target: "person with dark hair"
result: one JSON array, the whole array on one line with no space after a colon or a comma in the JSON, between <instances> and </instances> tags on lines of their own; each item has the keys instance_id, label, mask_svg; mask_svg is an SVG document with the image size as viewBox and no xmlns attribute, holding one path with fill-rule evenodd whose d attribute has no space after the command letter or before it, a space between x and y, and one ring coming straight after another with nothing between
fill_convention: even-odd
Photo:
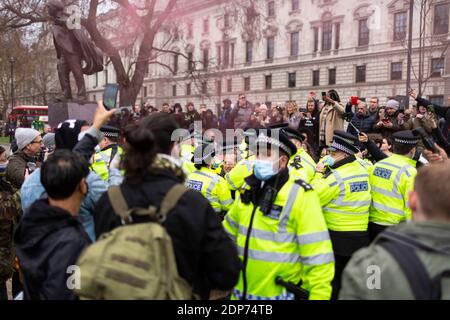
<instances>
[{"instance_id":1,"label":"person with dark hair","mask_svg":"<svg viewBox=\"0 0 450 320\"><path fill-rule=\"evenodd\" d=\"M42 166L41 182L44 187L48 197L39 200L32 205L28 214L23 217L16 229L14 239L16 247L16 253L19 259L24 285L24 299L29 300L71 300L76 298L68 284L68 278L71 274L72 269L81 253L91 242L83 227L77 218L81 203L88 193L88 187L86 179L89 173L89 164L80 154L65 150L56 150Z\"/></svg>"},{"instance_id":2,"label":"person with dark hair","mask_svg":"<svg viewBox=\"0 0 450 320\"><path fill-rule=\"evenodd\" d=\"M321 111L320 115L319 126L319 146L327 145L331 145L333 140L333 132L336 130L344 130L344 121L342 117L345 111L345 108L339 97L338 93L334 90L329 90L327 95L323 97L325 104Z\"/></svg>"},{"instance_id":3,"label":"person with dark hair","mask_svg":"<svg viewBox=\"0 0 450 320\"><path fill-rule=\"evenodd\" d=\"M172 114L175 120L178 124L180 128L183 128L184 126L185 116L183 112L183 110L180 103L175 103L173 106L173 114Z\"/></svg>"},{"instance_id":4,"label":"person with dark hair","mask_svg":"<svg viewBox=\"0 0 450 320\"><path fill-rule=\"evenodd\" d=\"M320 112L317 103L317 101L312 98L307 100L306 111L303 118L301 120L299 125L299 129L306 130L310 133L309 137L308 142L314 150L318 150L319 144L319 128Z\"/></svg>"},{"instance_id":5,"label":"person with dark hair","mask_svg":"<svg viewBox=\"0 0 450 320\"><path fill-rule=\"evenodd\" d=\"M94 148L103 138L103 134L100 129L111 117L115 111L107 111L100 100L93 122L93 126L89 128L86 121L76 120L66 121L60 125L55 134L55 146L56 150L69 150L80 154L88 161L94 152ZM86 178L88 186L88 194L81 204L79 213L77 217L81 222L90 238L94 241L95 237L93 219L94 204L107 189L108 184L99 177L98 175L91 171ZM41 171L38 167L32 174L28 176L21 188L21 203L23 215L27 215L30 207L36 201L46 192L41 182ZM111 185L119 184L122 180L119 170L110 170L110 181Z\"/></svg>"},{"instance_id":6,"label":"person with dark hair","mask_svg":"<svg viewBox=\"0 0 450 320\"><path fill-rule=\"evenodd\" d=\"M207 299L211 289L227 291L233 287L238 279L240 265L235 246L226 234L221 225L220 220L208 201L199 193L193 190L188 190L180 199L162 224L166 229L172 240L179 274L193 287L194 293L199 294L201 298ZM127 202L129 208L147 208L151 205L158 208L162 200L171 188L178 184L184 184L186 178L182 169L180 160L171 156L171 154L178 156L179 152L178 142L172 140L172 135L178 126L172 116L166 113L155 113L143 119L137 124L127 128L125 132L126 143L123 164L125 172L125 178L120 190ZM96 235L99 236L122 225L121 219L114 210L108 195L104 194L97 203L94 215ZM131 216L133 223L148 222L150 218L141 216Z\"/></svg>"},{"instance_id":7,"label":"person with dark hair","mask_svg":"<svg viewBox=\"0 0 450 320\"><path fill-rule=\"evenodd\" d=\"M186 111L184 119L184 127L185 129L189 129L194 123L196 121L201 121L201 119L200 114L196 111L193 103L191 102L189 102L186 106Z\"/></svg>"},{"instance_id":8,"label":"person with dark hair","mask_svg":"<svg viewBox=\"0 0 450 320\"><path fill-rule=\"evenodd\" d=\"M411 220L411 209L407 206L409 193L412 189L414 179L417 173L416 167L417 162L414 158L416 151L416 147L421 137L414 135L412 131L401 131L392 134L393 146L393 155L377 163L369 169L370 177L370 183L372 187L372 203L370 209L369 233L372 241L380 233L390 226L396 225L402 222Z\"/></svg>"},{"instance_id":9,"label":"person with dark hair","mask_svg":"<svg viewBox=\"0 0 450 320\"><path fill-rule=\"evenodd\" d=\"M217 117L213 114L212 110L208 109L202 114L202 128L203 130L214 129L218 129L218 122Z\"/></svg>"},{"instance_id":10,"label":"person with dark hair","mask_svg":"<svg viewBox=\"0 0 450 320\"><path fill-rule=\"evenodd\" d=\"M370 246L359 251L353 256L344 272L340 300L441 300L448 299L450 292L450 287L448 283L448 273L450 269L449 249L450 237L450 203L447 198L450 193L450 161L439 164L435 164L420 169L414 181L414 187L411 191L408 202L412 215L412 222L398 225L390 228L380 235ZM370 268L375 266L379 269L376 274L381 275L374 284L379 284L375 287L369 286L368 275Z\"/></svg>"}]
</instances>

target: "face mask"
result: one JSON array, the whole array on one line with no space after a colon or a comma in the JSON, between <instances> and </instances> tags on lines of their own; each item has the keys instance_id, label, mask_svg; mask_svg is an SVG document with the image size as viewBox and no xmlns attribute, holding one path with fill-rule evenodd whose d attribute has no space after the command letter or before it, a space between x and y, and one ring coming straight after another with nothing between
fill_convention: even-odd
<instances>
[{"instance_id":1,"label":"face mask","mask_svg":"<svg viewBox=\"0 0 450 320\"><path fill-rule=\"evenodd\" d=\"M324 162L325 166L332 167L335 163L335 161L333 157L329 155L328 155L323 159L323 164Z\"/></svg>"},{"instance_id":2,"label":"face mask","mask_svg":"<svg viewBox=\"0 0 450 320\"><path fill-rule=\"evenodd\" d=\"M78 141L81 141L84 137L86 133L86 131L82 131L84 132L80 132L78 136Z\"/></svg>"},{"instance_id":3,"label":"face mask","mask_svg":"<svg viewBox=\"0 0 450 320\"><path fill-rule=\"evenodd\" d=\"M265 160L258 160L255 162L254 169L254 174L258 180L265 181L269 180L271 178L277 174L277 170L276 172L274 168L273 162Z\"/></svg>"},{"instance_id":4,"label":"face mask","mask_svg":"<svg viewBox=\"0 0 450 320\"><path fill-rule=\"evenodd\" d=\"M98 144L95 148L95 153L99 153L101 150L100 146Z\"/></svg>"}]
</instances>

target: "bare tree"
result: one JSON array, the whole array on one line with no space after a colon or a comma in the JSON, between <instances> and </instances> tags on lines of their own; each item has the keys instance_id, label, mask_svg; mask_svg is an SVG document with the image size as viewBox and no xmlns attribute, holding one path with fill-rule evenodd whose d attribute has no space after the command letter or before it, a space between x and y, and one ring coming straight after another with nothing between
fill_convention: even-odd
<instances>
[{"instance_id":1,"label":"bare tree","mask_svg":"<svg viewBox=\"0 0 450 320\"><path fill-rule=\"evenodd\" d=\"M426 69L427 62L431 64L431 60L435 51L439 50L441 58L444 58L447 50L448 50L450 43L447 39L442 40L439 36L435 36L432 28L433 26L433 9L438 1L434 0L415 0L415 8L419 15L419 36L418 40L419 44L417 48L418 54L418 65L412 65L412 72L418 83L418 93L420 97L426 89L429 81L434 75L430 64Z\"/></svg>"}]
</instances>

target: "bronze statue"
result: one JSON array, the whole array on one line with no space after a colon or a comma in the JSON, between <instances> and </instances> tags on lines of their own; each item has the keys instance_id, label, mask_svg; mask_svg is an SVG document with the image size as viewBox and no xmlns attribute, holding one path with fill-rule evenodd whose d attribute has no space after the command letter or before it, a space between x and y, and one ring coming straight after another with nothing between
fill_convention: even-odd
<instances>
[{"instance_id":1,"label":"bronze statue","mask_svg":"<svg viewBox=\"0 0 450 320\"><path fill-rule=\"evenodd\" d=\"M68 100L72 100L72 93L70 83L70 73L73 74L78 89L77 96L77 100L87 101L85 82L83 74L91 75L103 70L103 56L101 52L88 37L84 29L73 29L69 28L67 23L69 15L64 12L65 7L63 3L57 0L51 0L46 5L50 16L53 22L52 29L54 44L56 49L58 61L57 67L60 84L64 95L64 99Z\"/></svg>"}]
</instances>

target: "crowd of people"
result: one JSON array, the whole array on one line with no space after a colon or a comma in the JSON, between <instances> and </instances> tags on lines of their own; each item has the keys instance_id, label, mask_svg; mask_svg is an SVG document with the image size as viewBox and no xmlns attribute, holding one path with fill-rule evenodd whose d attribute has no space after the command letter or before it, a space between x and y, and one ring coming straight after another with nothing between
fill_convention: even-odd
<instances>
[{"instance_id":1,"label":"crowd of people","mask_svg":"<svg viewBox=\"0 0 450 320\"><path fill-rule=\"evenodd\" d=\"M330 90L319 98L312 91L301 108L294 102L273 106L248 101L245 94L240 94L236 103L226 98L217 115L205 105L196 106L189 102L185 106L164 104L159 108L147 106L124 109L119 118L99 104L92 123L75 119L63 122L52 132L43 133L32 128L16 128L11 154L4 148L0 148L0 299L6 299L6 281L11 278L13 295L23 299L237 299L248 300L411 299L442 299L450 294L442 284L450 269L450 208L446 197L450 191L449 131L450 127L450 108L435 105L411 91L417 105L402 110L398 101L390 100L382 107L377 97L371 97L368 104L357 96L342 102L337 90ZM368 278L374 266L382 273L370 286ZM237 133L230 139L219 139L218 132L225 135L229 129ZM180 128L186 135L173 139ZM80 285L69 285L76 275Z\"/></svg>"}]
</instances>

